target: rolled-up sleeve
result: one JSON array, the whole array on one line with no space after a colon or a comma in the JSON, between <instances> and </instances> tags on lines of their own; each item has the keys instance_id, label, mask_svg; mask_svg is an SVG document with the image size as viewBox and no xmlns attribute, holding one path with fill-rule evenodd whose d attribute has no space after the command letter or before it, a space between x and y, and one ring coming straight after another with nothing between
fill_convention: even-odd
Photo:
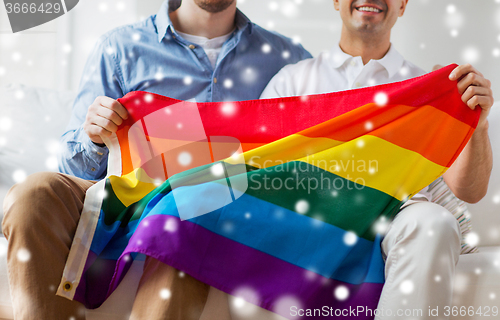
<instances>
[{"instance_id":1,"label":"rolled-up sleeve","mask_svg":"<svg viewBox=\"0 0 500 320\"><path fill-rule=\"evenodd\" d=\"M106 174L108 153L107 147L101 147L92 142L83 129L83 125L89 107L98 96L106 96L115 99L121 98L125 92L123 79L119 67L119 50L108 37L103 36L91 52L84 69L77 96L74 102L71 117L65 133L61 136L61 151L59 155L59 171L68 174L89 180L98 180L104 178Z\"/></svg>"}]
</instances>

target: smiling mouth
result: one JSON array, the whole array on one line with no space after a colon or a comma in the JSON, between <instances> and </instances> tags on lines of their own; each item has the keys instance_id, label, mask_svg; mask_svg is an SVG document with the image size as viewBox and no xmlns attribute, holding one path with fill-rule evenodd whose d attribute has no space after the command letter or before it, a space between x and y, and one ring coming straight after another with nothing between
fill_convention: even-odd
<instances>
[{"instance_id":1,"label":"smiling mouth","mask_svg":"<svg viewBox=\"0 0 500 320\"><path fill-rule=\"evenodd\" d=\"M358 11L365 12L371 12L378 13L382 12L382 10L375 7L365 5L365 6L356 7L355 9Z\"/></svg>"}]
</instances>

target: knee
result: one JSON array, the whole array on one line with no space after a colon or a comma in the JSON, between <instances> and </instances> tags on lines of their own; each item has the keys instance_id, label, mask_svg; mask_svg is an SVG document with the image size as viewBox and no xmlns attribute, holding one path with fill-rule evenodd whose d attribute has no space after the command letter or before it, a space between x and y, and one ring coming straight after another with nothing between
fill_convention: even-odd
<instances>
[{"instance_id":1,"label":"knee","mask_svg":"<svg viewBox=\"0 0 500 320\"><path fill-rule=\"evenodd\" d=\"M460 229L459 224L453 214L443 207L434 203L428 202L423 202L419 203L413 204L406 208L408 211L408 217L413 220L417 228L427 234L430 238L434 238L434 241L442 239L450 239L450 237L456 237L460 238Z\"/></svg>"},{"instance_id":2,"label":"knee","mask_svg":"<svg viewBox=\"0 0 500 320\"><path fill-rule=\"evenodd\" d=\"M36 220L39 206L47 205L49 195L54 193L55 188L63 182L61 178L62 174L51 172L42 172L29 175L24 182L16 184L10 189L5 198L3 204L3 208L4 216L2 222L2 230L7 239L12 228L21 225L38 223Z\"/></svg>"}]
</instances>

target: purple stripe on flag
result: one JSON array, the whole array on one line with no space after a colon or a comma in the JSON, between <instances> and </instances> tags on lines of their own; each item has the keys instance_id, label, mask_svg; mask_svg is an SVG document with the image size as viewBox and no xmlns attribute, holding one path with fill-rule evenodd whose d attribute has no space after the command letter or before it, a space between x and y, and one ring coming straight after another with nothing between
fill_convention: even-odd
<instances>
[{"instance_id":1,"label":"purple stripe on flag","mask_svg":"<svg viewBox=\"0 0 500 320\"><path fill-rule=\"evenodd\" d=\"M108 294L114 291L123 275L127 271L130 260L126 261L124 257L133 252L139 252L163 262L187 273L201 281L230 294L236 294L240 291L253 291L253 295L258 297L258 301L248 301L291 319L301 319L290 315L290 309L293 305L304 308L321 308L325 306L335 309L347 309L359 306L375 310L384 284L366 283L355 285L329 279L214 233L189 221L181 221L177 217L166 215L152 215L144 219L130 240L129 244L118 261ZM341 301L335 298L334 291L342 285L348 292L348 297ZM364 313L355 316L351 313L341 317L347 319L373 319L372 315ZM313 316L306 319L315 319Z\"/></svg>"}]
</instances>

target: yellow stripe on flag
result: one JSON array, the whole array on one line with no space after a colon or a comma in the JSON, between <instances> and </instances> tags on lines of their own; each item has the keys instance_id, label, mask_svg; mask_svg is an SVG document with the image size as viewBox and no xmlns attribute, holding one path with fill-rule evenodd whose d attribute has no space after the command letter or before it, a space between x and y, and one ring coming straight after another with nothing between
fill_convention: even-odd
<instances>
[{"instance_id":1,"label":"yellow stripe on flag","mask_svg":"<svg viewBox=\"0 0 500 320\"><path fill-rule=\"evenodd\" d=\"M120 177L114 176L110 176L109 179L114 192L117 198L127 207L141 199L156 188L154 182L146 173L143 169L140 168Z\"/></svg>"}]
</instances>

